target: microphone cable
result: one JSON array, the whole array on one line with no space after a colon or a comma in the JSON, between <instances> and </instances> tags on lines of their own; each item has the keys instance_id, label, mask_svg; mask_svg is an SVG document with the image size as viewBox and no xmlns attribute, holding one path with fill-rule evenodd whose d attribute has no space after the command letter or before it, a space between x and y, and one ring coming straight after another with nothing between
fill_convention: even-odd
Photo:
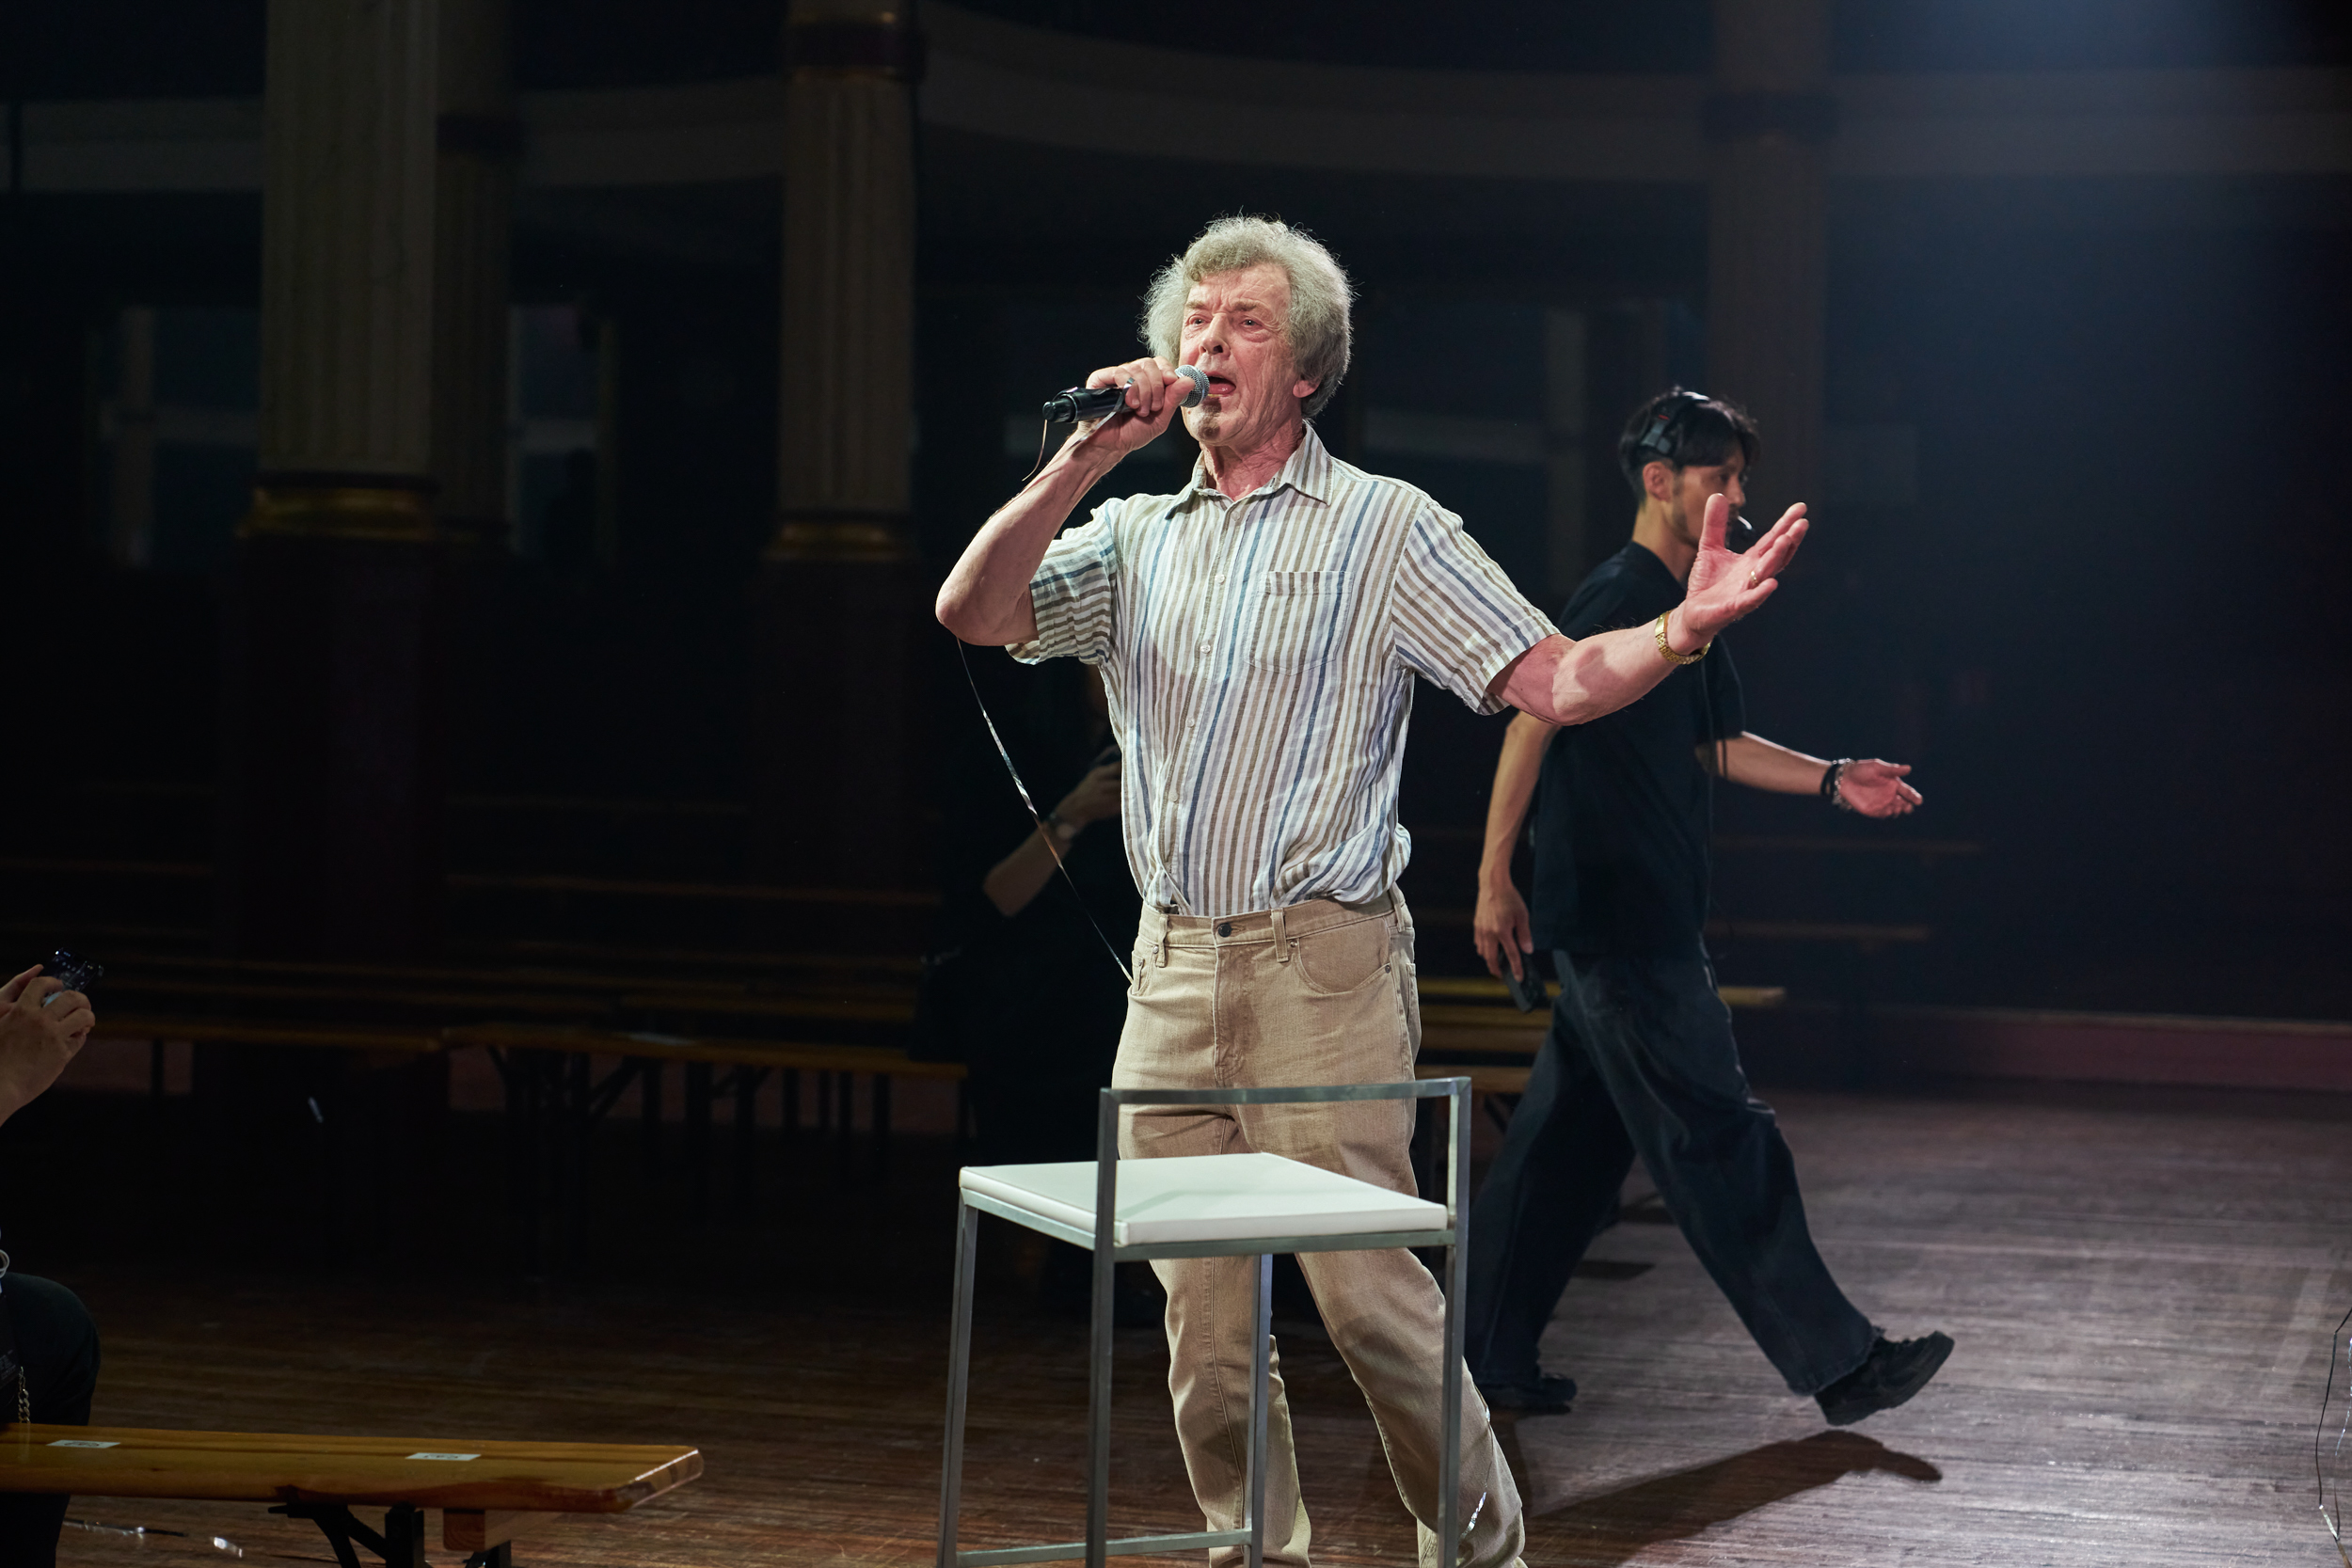
<instances>
[{"instance_id":1,"label":"microphone cable","mask_svg":"<svg viewBox=\"0 0 2352 1568\"><path fill-rule=\"evenodd\" d=\"M1027 810L1058 871L1126 985L1133 989L1133 972L1105 934L1077 884L1017 768L978 688L969 662L967 643L951 634L967 684L990 737L1024 806ZM1015 499L1038 481L1048 462L1046 449L1052 427L1051 419L1041 419L1039 452L1030 471L1024 477L1015 492ZM1110 420L1105 418L1079 438L1077 445L1090 441Z\"/></svg>"},{"instance_id":2,"label":"microphone cable","mask_svg":"<svg viewBox=\"0 0 2352 1568\"><path fill-rule=\"evenodd\" d=\"M954 639L967 682L989 734L1025 808L1028 811L1061 876L1115 966L1131 990L1134 984L1133 972L1101 927L1084 895L1073 878L1060 850L1018 770L980 693L969 663L967 647L961 638Z\"/></svg>"},{"instance_id":3,"label":"microphone cable","mask_svg":"<svg viewBox=\"0 0 2352 1568\"><path fill-rule=\"evenodd\" d=\"M1134 987L1134 973L1103 928L1071 874L1053 834L1014 763L976 682L964 641L958 636L955 641L965 679L990 736L1025 808L1028 811L1061 876L1129 990ZM1048 463L1046 448L1055 420L1049 412L1041 418L1038 459L1017 487L1014 499L1038 482ZM1195 407L1206 393L1207 377L1188 365L1179 372L1194 388L1179 406ZM1098 420L1075 444L1085 445L1115 420L1131 415L1123 403Z\"/></svg>"}]
</instances>

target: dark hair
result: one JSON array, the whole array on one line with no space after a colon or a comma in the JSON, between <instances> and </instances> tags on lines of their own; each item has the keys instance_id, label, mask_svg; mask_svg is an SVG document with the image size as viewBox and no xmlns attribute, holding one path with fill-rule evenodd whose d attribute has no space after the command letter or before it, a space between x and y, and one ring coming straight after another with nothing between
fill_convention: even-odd
<instances>
[{"instance_id":1,"label":"dark hair","mask_svg":"<svg viewBox=\"0 0 2352 1568\"><path fill-rule=\"evenodd\" d=\"M1630 417L1617 442L1619 467L1637 498L1645 493L1641 472L1650 461L1666 461L1676 472L1692 466L1711 467L1728 461L1735 444L1747 466L1755 465L1761 447L1755 420L1738 404L1677 388L1645 401ZM1644 442L1655 426L1659 430L1656 438Z\"/></svg>"}]
</instances>

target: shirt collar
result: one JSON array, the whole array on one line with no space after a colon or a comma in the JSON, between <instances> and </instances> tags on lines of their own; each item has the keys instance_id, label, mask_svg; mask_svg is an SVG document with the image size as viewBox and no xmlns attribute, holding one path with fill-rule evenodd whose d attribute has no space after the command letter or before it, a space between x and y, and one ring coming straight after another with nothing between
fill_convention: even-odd
<instances>
[{"instance_id":1,"label":"shirt collar","mask_svg":"<svg viewBox=\"0 0 2352 1568\"><path fill-rule=\"evenodd\" d=\"M1257 493L1273 494L1287 486L1317 503L1329 504L1333 483L1333 460L1318 436L1311 421L1304 425L1298 445L1276 475ZM1204 458L1197 459L1184 497L1188 500L1200 495L1212 495L1224 499L1207 474Z\"/></svg>"}]
</instances>

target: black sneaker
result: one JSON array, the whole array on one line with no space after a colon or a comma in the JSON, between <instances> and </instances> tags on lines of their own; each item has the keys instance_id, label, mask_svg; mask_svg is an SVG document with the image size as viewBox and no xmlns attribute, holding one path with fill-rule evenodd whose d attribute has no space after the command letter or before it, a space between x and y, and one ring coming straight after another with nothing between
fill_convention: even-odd
<instances>
[{"instance_id":1,"label":"black sneaker","mask_svg":"<svg viewBox=\"0 0 2352 1568\"><path fill-rule=\"evenodd\" d=\"M1538 1374L1530 1380L1510 1382L1491 1382L1482 1379L1473 1380L1490 1410L1506 1410L1534 1414L1566 1414L1571 1408L1578 1388L1574 1380L1563 1374Z\"/></svg>"},{"instance_id":2,"label":"black sneaker","mask_svg":"<svg viewBox=\"0 0 2352 1568\"><path fill-rule=\"evenodd\" d=\"M1954 1348L1954 1340L1945 1333L1935 1332L1918 1338L1896 1341L1879 1335L1862 1366L1820 1390L1815 1397L1826 1419L1832 1426L1848 1426L1878 1412L1902 1404L1917 1393L1934 1376Z\"/></svg>"}]
</instances>

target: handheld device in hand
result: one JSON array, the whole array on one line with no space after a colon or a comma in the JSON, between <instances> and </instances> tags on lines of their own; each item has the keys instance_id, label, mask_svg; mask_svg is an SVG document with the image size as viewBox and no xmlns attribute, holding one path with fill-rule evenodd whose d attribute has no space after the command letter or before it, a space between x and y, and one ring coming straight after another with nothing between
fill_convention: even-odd
<instances>
[{"instance_id":1,"label":"handheld device in hand","mask_svg":"<svg viewBox=\"0 0 2352 1568\"><path fill-rule=\"evenodd\" d=\"M1549 1005L1549 998L1544 982L1534 972L1532 955L1521 955L1521 974L1514 976L1506 967L1503 978L1514 1005L1524 1014Z\"/></svg>"},{"instance_id":2,"label":"handheld device in hand","mask_svg":"<svg viewBox=\"0 0 2352 1568\"><path fill-rule=\"evenodd\" d=\"M100 964L65 950L55 950L43 969L43 974L62 981L63 990L50 994L40 1005L44 1007L66 991L80 991L86 994L89 987L102 978L104 972Z\"/></svg>"}]
</instances>

